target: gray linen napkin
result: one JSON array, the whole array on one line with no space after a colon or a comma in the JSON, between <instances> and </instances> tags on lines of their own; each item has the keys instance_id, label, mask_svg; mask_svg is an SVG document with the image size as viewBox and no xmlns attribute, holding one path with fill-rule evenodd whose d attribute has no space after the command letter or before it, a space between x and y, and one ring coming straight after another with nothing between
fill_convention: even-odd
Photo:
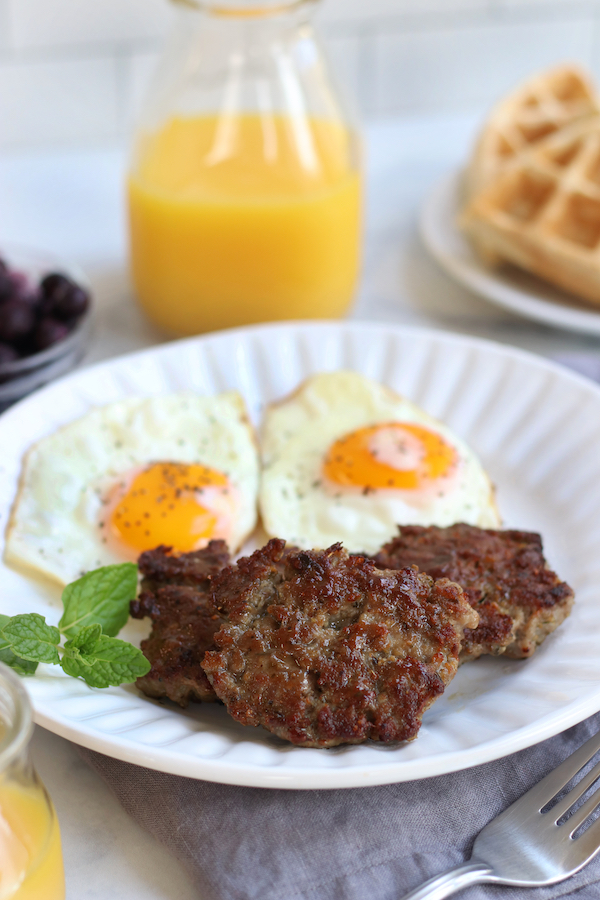
<instances>
[{"instance_id":1,"label":"gray linen napkin","mask_svg":"<svg viewBox=\"0 0 600 900\"><path fill-rule=\"evenodd\" d=\"M440 777L380 787L326 791L283 791L220 785L156 772L81 749L81 754L105 779L124 807L146 829L175 853L191 874L202 900L395 900L426 879L466 860L475 837L486 823L600 729L600 714L541 744L492 763ZM503 896L497 887L479 886L470 889L469 900L506 896L518 900L550 900L581 889L581 900L600 898L600 858L568 882L538 891L510 889Z\"/></svg>"},{"instance_id":2,"label":"gray linen napkin","mask_svg":"<svg viewBox=\"0 0 600 900\"><path fill-rule=\"evenodd\" d=\"M430 779L373 788L324 791L284 791L219 785L156 772L79 748L82 756L107 782L127 811L180 859L191 874L202 900L395 900L430 877L466 861L475 837L484 825L600 729L600 714L545 742L492 763ZM471 900L506 897L515 900L541 900L569 896L577 900L600 899L600 857L572 879L552 887L534 890L476 886L464 895ZM578 355L559 360L584 374L600 380L600 361L597 357Z\"/></svg>"}]
</instances>

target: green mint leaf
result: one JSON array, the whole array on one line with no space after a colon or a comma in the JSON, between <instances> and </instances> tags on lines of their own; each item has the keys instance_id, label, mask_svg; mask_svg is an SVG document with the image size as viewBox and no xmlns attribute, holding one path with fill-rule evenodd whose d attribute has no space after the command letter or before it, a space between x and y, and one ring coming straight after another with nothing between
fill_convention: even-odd
<instances>
[{"instance_id":1,"label":"green mint leaf","mask_svg":"<svg viewBox=\"0 0 600 900\"><path fill-rule=\"evenodd\" d=\"M70 648L75 648L79 650L84 654L88 653L92 653L97 644L102 632L102 627L98 624L83 626L74 636L65 643L65 649Z\"/></svg>"},{"instance_id":2,"label":"green mint leaf","mask_svg":"<svg viewBox=\"0 0 600 900\"><path fill-rule=\"evenodd\" d=\"M96 625L85 626L76 633L72 639L67 640L64 646L64 654L70 658L79 661L82 665L91 666L94 660L93 654L101 634L101 626L96 624Z\"/></svg>"},{"instance_id":3,"label":"green mint leaf","mask_svg":"<svg viewBox=\"0 0 600 900\"><path fill-rule=\"evenodd\" d=\"M20 675L30 675L35 673L38 663L29 660L25 660L13 653L8 642L0 636L0 661L12 668ZM5 615L0 614L0 632L5 625L10 621L10 617Z\"/></svg>"},{"instance_id":4,"label":"green mint leaf","mask_svg":"<svg viewBox=\"0 0 600 900\"><path fill-rule=\"evenodd\" d=\"M3 627L0 636L6 643L13 654L25 660L54 664L59 663L59 657L57 646L60 642L60 633L57 627L46 625L45 618L37 613L14 615Z\"/></svg>"},{"instance_id":5,"label":"green mint leaf","mask_svg":"<svg viewBox=\"0 0 600 900\"><path fill-rule=\"evenodd\" d=\"M99 624L106 636L115 636L125 624L129 616L129 603L136 596L138 568L134 563L125 563L104 567L91 571L76 581L66 586L62 596L64 612L59 624L60 630L70 639L84 626Z\"/></svg>"},{"instance_id":6,"label":"green mint leaf","mask_svg":"<svg viewBox=\"0 0 600 900\"><path fill-rule=\"evenodd\" d=\"M78 648L66 648L61 661L61 665L66 672L67 670L64 664L65 660L68 659L72 660L84 666L90 667L93 663L93 661L83 656ZM70 672L67 674L74 674Z\"/></svg>"},{"instance_id":7,"label":"green mint leaf","mask_svg":"<svg viewBox=\"0 0 600 900\"><path fill-rule=\"evenodd\" d=\"M85 653L85 659L77 658L65 654L61 661L62 668L66 673L75 677L82 677L90 686L101 688L135 681L139 677L146 674L150 668L150 664L139 649L124 641L101 634L92 653Z\"/></svg>"},{"instance_id":8,"label":"green mint leaf","mask_svg":"<svg viewBox=\"0 0 600 900\"><path fill-rule=\"evenodd\" d=\"M13 653L8 642L1 636L1 631L6 624L10 621L10 617L0 613L0 661L12 668L20 675L27 675L34 674L37 668L38 663L29 660L25 660Z\"/></svg>"},{"instance_id":9,"label":"green mint leaf","mask_svg":"<svg viewBox=\"0 0 600 900\"><path fill-rule=\"evenodd\" d=\"M26 660L14 654L10 647L0 649L0 661L14 670L18 675L27 676L35 674L39 663L30 660Z\"/></svg>"}]
</instances>

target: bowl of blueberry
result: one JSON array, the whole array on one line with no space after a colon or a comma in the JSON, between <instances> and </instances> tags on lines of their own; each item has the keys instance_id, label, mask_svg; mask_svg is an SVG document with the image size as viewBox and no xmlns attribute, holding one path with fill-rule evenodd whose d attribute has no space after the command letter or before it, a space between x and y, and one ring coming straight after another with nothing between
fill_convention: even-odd
<instances>
[{"instance_id":1,"label":"bowl of blueberry","mask_svg":"<svg viewBox=\"0 0 600 900\"><path fill-rule=\"evenodd\" d=\"M21 248L0 249L0 411L32 391L73 368L80 360L88 346L91 328L91 308L89 287L84 275L72 265L66 265L49 256Z\"/></svg>"}]
</instances>

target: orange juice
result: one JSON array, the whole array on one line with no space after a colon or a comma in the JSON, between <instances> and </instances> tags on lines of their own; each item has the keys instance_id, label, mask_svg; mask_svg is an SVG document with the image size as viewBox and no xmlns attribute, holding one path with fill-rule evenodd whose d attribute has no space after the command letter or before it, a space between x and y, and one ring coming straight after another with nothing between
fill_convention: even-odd
<instances>
[{"instance_id":1,"label":"orange juice","mask_svg":"<svg viewBox=\"0 0 600 900\"><path fill-rule=\"evenodd\" d=\"M13 782L0 785L0 900L65 900L65 885L58 820L42 788L38 786L26 787Z\"/></svg>"},{"instance_id":2,"label":"orange juice","mask_svg":"<svg viewBox=\"0 0 600 900\"><path fill-rule=\"evenodd\" d=\"M265 320L341 316L350 304L356 284L359 261L361 194L360 175L353 158L354 136L340 124L319 119L294 120L281 116L250 115L172 118L162 130L141 140L136 164L128 182L132 271L137 295L148 315L164 330L181 335Z\"/></svg>"}]
</instances>

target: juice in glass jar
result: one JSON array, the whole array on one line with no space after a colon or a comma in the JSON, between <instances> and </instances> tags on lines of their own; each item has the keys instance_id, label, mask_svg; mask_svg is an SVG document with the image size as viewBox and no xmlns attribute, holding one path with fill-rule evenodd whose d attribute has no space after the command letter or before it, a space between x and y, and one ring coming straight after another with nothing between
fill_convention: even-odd
<instances>
[{"instance_id":1,"label":"juice in glass jar","mask_svg":"<svg viewBox=\"0 0 600 900\"><path fill-rule=\"evenodd\" d=\"M273 319L326 318L342 316L352 300L358 275L361 222L361 175L354 158L356 138L342 122L314 118L251 114L173 117L158 132L141 138L128 187L132 270L137 297L148 315L164 330L181 335Z\"/></svg>"},{"instance_id":2,"label":"juice in glass jar","mask_svg":"<svg viewBox=\"0 0 600 900\"><path fill-rule=\"evenodd\" d=\"M28 696L15 673L0 662L0 900L65 900L65 884L59 827L53 806L30 761L29 744L33 728L31 707Z\"/></svg>"},{"instance_id":3,"label":"juice in glass jar","mask_svg":"<svg viewBox=\"0 0 600 900\"><path fill-rule=\"evenodd\" d=\"M65 887L59 828L55 813L41 785L24 786L16 782L11 783L1 782L0 787L0 900L65 900Z\"/></svg>"}]
</instances>

